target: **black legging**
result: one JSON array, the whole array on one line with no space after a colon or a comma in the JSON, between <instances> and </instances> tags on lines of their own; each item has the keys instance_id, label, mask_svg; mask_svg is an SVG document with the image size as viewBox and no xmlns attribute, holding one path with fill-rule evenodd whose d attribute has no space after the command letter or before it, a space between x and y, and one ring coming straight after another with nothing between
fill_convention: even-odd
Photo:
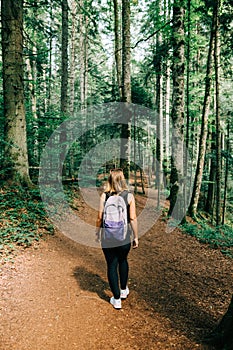
<instances>
[{"instance_id":1,"label":"black legging","mask_svg":"<svg viewBox=\"0 0 233 350\"><path fill-rule=\"evenodd\" d=\"M118 268L119 266L120 285L121 289L126 289L128 278L128 274L129 268L127 258L129 252L131 247L131 243L129 243L125 245L112 248L102 248L104 253L107 264L107 274L110 287L111 290L115 299L119 299L120 297L120 293L118 275Z\"/></svg>"}]
</instances>

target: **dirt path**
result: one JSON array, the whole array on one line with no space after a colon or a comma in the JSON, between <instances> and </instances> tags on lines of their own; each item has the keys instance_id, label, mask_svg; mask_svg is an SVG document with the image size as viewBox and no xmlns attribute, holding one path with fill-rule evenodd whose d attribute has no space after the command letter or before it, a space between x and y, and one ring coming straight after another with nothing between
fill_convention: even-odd
<instances>
[{"instance_id":1,"label":"dirt path","mask_svg":"<svg viewBox=\"0 0 233 350\"><path fill-rule=\"evenodd\" d=\"M57 350L94 349L109 350L114 349L134 350L170 349L181 350L206 349L201 343L201 338L212 329L226 309L233 290L232 276L233 268L232 260L223 257L219 251L212 250L176 230L169 234L165 232L164 222L162 218L140 241L140 248L130 252L129 261L130 266L129 297L123 304L123 308L119 311L113 309L109 302L110 293L106 277L106 266L101 250L78 245L59 233L43 241L35 248L31 248L17 256L14 263L7 262L1 269L1 288L0 311L1 317L0 332L0 350Z\"/></svg>"}]
</instances>

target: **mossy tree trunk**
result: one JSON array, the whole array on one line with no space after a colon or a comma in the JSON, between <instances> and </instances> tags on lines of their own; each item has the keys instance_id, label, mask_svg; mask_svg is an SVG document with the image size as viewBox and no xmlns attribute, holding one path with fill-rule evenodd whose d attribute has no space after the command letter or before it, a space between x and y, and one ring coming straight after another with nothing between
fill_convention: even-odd
<instances>
[{"instance_id":1,"label":"mossy tree trunk","mask_svg":"<svg viewBox=\"0 0 233 350\"><path fill-rule=\"evenodd\" d=\"M29 169L27 143L26 124L24 98L24 78L23 45L23 0L2 0L1 5L2 34L3 84L4 111L5 123L5 128L4 132L5 138L5 161L6 179L19 182L30 185L31 183L29 176Z\"/></svg>"}]
</instances>

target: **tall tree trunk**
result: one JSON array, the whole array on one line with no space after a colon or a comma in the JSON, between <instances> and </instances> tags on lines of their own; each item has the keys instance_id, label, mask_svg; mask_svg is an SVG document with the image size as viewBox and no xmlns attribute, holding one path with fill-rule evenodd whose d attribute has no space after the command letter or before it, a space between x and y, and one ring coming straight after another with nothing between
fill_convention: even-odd
<instances>
[{"instance_id":1,"label":"tall tree trunk","mask_svg":"<svg viewBox=\"0 0 233 350\"><path fill-rule=\"evenodd\" d=\"M81 109L84 109L85 107L85 102L84 83L84 78L85 64L84 45L84 23L83 16L84 18L83 11L83 0L79 0L80 13L79 16L79 55L80 75L80 99Z\"/></svg>"},{"instance_id":2,"label":"tall tree trunk","mask_svg":"<svg viewBox=\"0 0 233 350\"><path fill-rule=\"evenodd\" d=\"M117 84L119 93L120 101L122 98L122 81L121 77L122 73L122 56L121 43L120 30L119 11L119 0L114 0L114 27L115 43L114 41L115 47L115 58L116 66Z\"/></svg>"},{"instance_id":3,"label":"tall tree trunk","mask_svg":"<svg viewBox=\"0 0 233 350\"><path fill-rule=\"evenodd\" d=\"M223 210L222 208L222 225L226 224L225 223L225 215L227 200L227 187L229 170L229 166L230 150L230 124L228 120L227 130L227 134L226 149L226 153L225 170L224 188Z\"/></svg>"},{"instance_id":4,"label":"tall tree trunk","mask_svg":"<svg viewBox=\"0 0 233 350\"><path fill-rule=\"evenodd\" d=\"M206 149L206 144L208 128L208 120L210 104L210 93L212 77L212 61L214 46L214 41L215 19L216 14L214 10L211 31L210 39L208 56L207 61L207 66L205 84L205 92L202 116L201 132L200 136L199 149L195 176L192 195L189 208L189 212L191 216L196 216L197 209L200 193L204 164Z\"/></svg>"},{"instance_id":5,"label":"tall tree trunk","mask_svg":"<svg viewBox=\"0 0 233 350\"><path fill-rule=\"evenodd\" d=\"M211 137L212 141L211 142L211 156L210 165L209 180L207 197L205 205L205 211L213 216L214 208L215 189L216 185L216 141L215 143L216 136L216 132L212 130ZM215 122L214 121L212 126L215 130Z\"/></svg>"},{"instance_id":6,"label":"tall tree trunk","mask_svg":"<svg viewBox=\"0 0 233 350\"><path fill-rule=\"evenodd\" d=\"M49 23L50 33L48 45L49 47L49 53L48 51L49 59L48 75L47 94L47 98L45 102L45 112L47 112L50 107L51 103L51 98L52 80L52 56L53 40L53 36L52 34L53 30L52 26L54 21L53 16L53 7L52 0L50 0L49 3Z\"/></svg>"},{"instance_id":7,"label":"tall tree trunk","mask_svg":"<svg viewBox=\"0 0 233 350\"><path fill-rule=\"evenodd\" d=\"M130 0L122 0L122 102L132 103L131 102L131 66L130 68L131 62L131 51L130 44L131 46L130 29Z\"/></svg>"},{"instance_id":8,"label":"tall tree trunk","mask_svg":"<svg viewBox=\"0 0 233 350\"><path fill-rule=\"evenodd\" d=\"M166 162L168 162L169 154L170 154L169 150L170 146L170 61L168 58L168 61L166 63L166 97L165 108L165 146Z\"/></svg>"},{"instance_id":9,"label":"tall tree trunk","mask_svg":"<svg viewBox=\"0 0 233 350\"><path fill-rule=\"evenodd\" d=\"M163 92L162 94L163 88L162 63L162 35L160 31L156 35L156 55L154 61L154 66L156 74L156 97L155 101L156 109L156 158L157 162L156 169L156 185L158 193L157 200L157 207L161 206L160 205L160 198L161 182L162 174L163 152ZM162 15L161 4L160 0L157 0L157 10L156 17L158 18Z\"/></svg>"},{"instance_id":10,"label":"tall tree trunk","mask_svg":"<svg viewBox=\"0 0 233 350\"><path fill-rule=\"evenodd\" d=\"M68 4L67 0L62 0L62 57L61 78L61 111L63 114L67 113L68 105Z\"/></svg>"},{"instance_id":11,"label":"tall tree trunk","mask_svg":"<svg viewBox=\"0 0 233 350\"><path fill-rule=\"evenodd\" d=\"M87 107L88 79L88 18L85 13L84 4L83 0L79 0L79 12L80 10L79 19L79 55L80 77L80 105L82 110L86 108Z\"/></svg>"},{"instance_id":12,"label":"tall tree trunk","mask_svg":"<svg viewBox=\"0 0 233 350\"><path fill-rule=\"evenodd\" d=\"M84 73L84 94L85 106L87 106L88 90L88 25L89 19L87 15L85 18L85 30L84 47L85 66Z\"/></svg>"},{"instance_id":13,"label":"tall tree trunk","mask_svg":"<svg viewBox=\"0 0 233 350\"><path fill-rule=\"evenodd\" d=\"M76 70L77 48L76 41L77 43L77 2L76 0L72 0L71 7L72 26L71 29L71 50L70 57L71 55L70 62L70 104L69 111L71 116L74 116L75 108L75 88ZM71 148L69 154L69 178L75 179L74 170L74 150L75 149Z\"/></svg>"},{"instance_id":14,"label":"tall tree trunk","mask_svg":"<svg viewBox=\"0 0 233 350\"><path fill-rule=\"evenodd\" d=\"M173 124L172 137L172 141L171 172L171 180L170 203L168 214L176 218L180 217L181 210L183 210L182 205L180 202L179 193L182 193L181 182L183 175L183 140L184 118L184 39L185 41L184 32L184 8L185 2L183 1L175 0L173 6L173 70L172 68L173 76L173 84L172 107L171 115ZM176 205L176 210L174 211Z\"/></svg>"},{"instance_id":15,"label":"tall tree trunk","mask_svg":"<svg viewBox=\"0 0 233 350\"><path fill-rule=\"evenodd\" d=\"M72 20L71 39L71 55L70 74L70 113L73 117L74 112L75 96L75 90L76 62L76 48L77 32L76 27L77 29L77 17L76 19L77 13L77 5L76 0L72 0Z\"/></svg>"},{"instance_id":16,"label":"tall tree trunk","mask_svg":"<svg viewBox=\"0 0 233 350\"><path fill-rule=\"evenodd\" d=\"M168 186L169 182L169 176L168 178L170 159L170 106L171 84L171 68L170 55L167 55L166 59L165 68L166 72L165 99L165 159L163 163L165 182L165 186ZM165 13L165 18L164 23L169 22L171 19L171 7L170 0L165 0L165 4L164 5L166 10ZM169 45L169 38L167 38L166 40L168 47Z\"/></svg>"},{"instance_id":17,"label":"tall tree trunk","mask_svg":"<svg viewBox=\"0 0 233 350\"><path fill-rule=\"evenodd\" d=\"M61 79L61 111L62 117L66 115L68 111L68 0L62 0L62 56ZM67 146L66 147L67 136L67 132L66 127L63 127L60 133L60 155L61 159L60 168L60 174L66 175L66 164L64 160L65 155Z\"/></svg>"},{"instance_id":18,"label":"tall tree trunk","mask_svg":"<svg viewBox=\"0 0 233 350\"><path fill-rule=\"evenodd\" d=\"M16 181L21 181L30 184L27 146L26 125L24 98L24 90L23 81L24 77L23 65L24 67L23 58L23 0L3 0L1 4L2 34L2 47L3 69L3 90L4 106L5 128L5 140L6 144L5 151L5 165L7 173L7 178Z\"/></svg>"},{"instance_id":19,"label":"tall tree trunk","mask_svg":"<svg viewBox=\"0 0 233 350\"><path fill-rule=\"evenodd\" d=\"M133 157L134 163L134 193L137 194L137 172L138 168L137 163L137 146L136 148L137 136L138 132L137 131L137 120L136 113L134 113L133 120L133 143L134 147L133 151L134 159Z\"/></svg>"},{"instance_id":20,"label":"tall tree trunk","mask_svg":"<svg viewBox=\"0 0 233 350\"><path fill-rule=\"evenodd\" d=\"M199 105L198 110L196 114L192 116L192 122L190 126L189 141L190 146L189 148L189 152L192 165L191 164L190 175L190 182L192 185L195 175L195 169L197 162L198 157L199 141L198 137L200 132L199 128L200 120L199 116L202 114L200 106ZM200 48L197 48L196 54L195 57L196 58L192 64L193 75L197 75L200 74L200 68L201 64L200 61ZM196 23L196 27L195 34L196 36L200 35L200 23ZM194 89L198 87L199 83L195 81L192 85L193 85ZM189 189L192 190L192 188Z\"/></svg>"},{"instance_id":21,"label":"tall tree trunk","mask_svg":"<svg viewBox=\"0 0 233 350\"><path fill-rule=\"evenodd\" d=\"M191 28L191 0L187 0L187 19L188 23L187 28L188 33L187 40L187 55L186 59L187 65L186 71L187 69L186 78L186 133L184 161L184 178L187 178L188 172L188 154L190 138L190 98L189 94L190 82L190 56ZM184 199L186 200L188 194L185 192L189 191L189 190L191 183L187 184L184 184ZM186 208L186 204L185 202L185 206Z\"/></svg>"},{"instance_id":22,"label":"tall tree trunk","mask_svg":"<svg viewBox=\"0 0 233 350\"><path fill-rule=\"evenodd\" d=\"M27 58L26 63L27 69L28 83L28 88L30 95L30 101L32 118L33 134L33 143L31 146L33 150L33 161L34 165L38 164L39 158L39 146L38 123L37 106L36 85L37 79L37 75L36 64L35 60L30 60L30 58ZM35 46L34 48L33 46L32 51L33 55L36 56L37 51Z\"/></svg>"},{"instance_id":23,"label":"tall tree trunk","mask_svg":"<svg viewBox=\"0 0 233 350\"><path fill-rule=\"evenodd\" d=\"M124 173L127 180L129 180L130 172L130 134L131 112L128 104L131 103L131 71L130 67L131 61L131 52L130 45L131 41L130 36L130 0L122 0L122 100L125 104L122 111L123 117L127 124L125 123L122 124L121 133L121 159L120 163L122 168L124 169Z\"/></svg>"},{"instance_id":24,"label":"tall tree trunk","mask_svg":"<svg viewBox=\"0 0 233 350\"><path fill-rule=\"evenodd\" d=\"M220 91L219 93L220 85L219 79L220 59L220 45L219 22L219 16L220 0L217 0L215 5L216 9L214 10L216 14L215 17L215 41L214 52L215 74L215 84L216 106L216 226L219 226L221 223L221 169L222 165L221 156L221 138L220 115L220 102L219 97Z\"/></svg>"}]
</instances>

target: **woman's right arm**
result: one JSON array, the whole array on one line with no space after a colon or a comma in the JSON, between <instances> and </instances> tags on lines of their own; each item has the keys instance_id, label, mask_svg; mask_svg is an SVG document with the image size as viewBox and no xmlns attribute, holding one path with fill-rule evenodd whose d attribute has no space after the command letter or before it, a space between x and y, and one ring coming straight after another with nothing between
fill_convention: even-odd
<instances>
[{"instance_id":1,"label":"woman's right arm","mask_svg":"<svg viewBox=\"0 0 233 350\"><path fill-rule=\"evenodd\" d=\"M134 195L133 197L132 195L132 199L129 204L130 208L129 212L130 216L130 224L132 228L134 236L133 247L133 248L137 248L139 244L138 235L138 228L136 212L136 207Z\"/></svg>"},{"instance_id":2,"label":"woman's right arm","mask_svg":"<svg viewBox=\"0 0 233 350\"><path fill-rule=\"evenodd\" d=\"M105 198L105 193L103 193L100 198L99 207L96 223L96 237L98 241L100 238L100 233L102 225L103 215L104 206Z\"/></svg>"}]
</instances>

